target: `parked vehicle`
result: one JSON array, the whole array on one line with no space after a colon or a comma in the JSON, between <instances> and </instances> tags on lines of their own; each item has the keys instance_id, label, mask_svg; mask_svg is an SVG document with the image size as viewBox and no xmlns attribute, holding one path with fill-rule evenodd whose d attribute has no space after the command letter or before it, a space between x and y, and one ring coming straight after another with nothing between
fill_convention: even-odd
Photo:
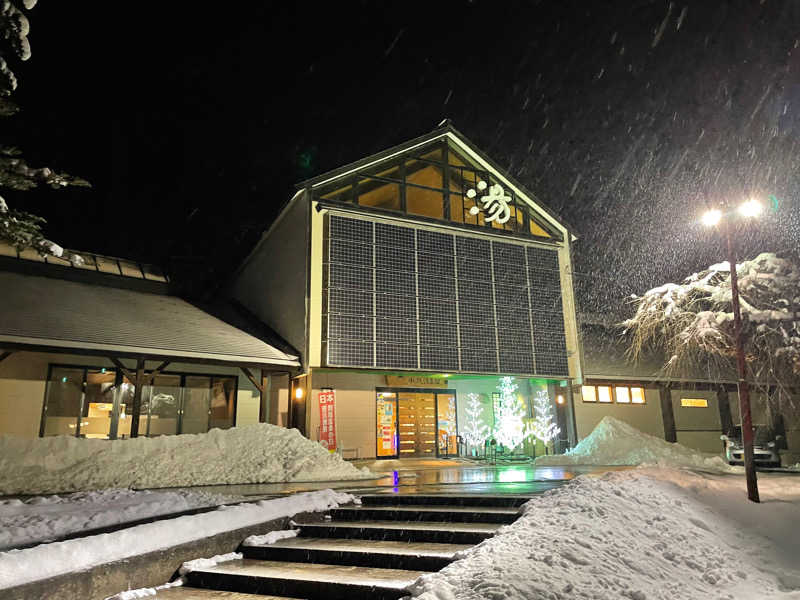
<instances>
[{"instance_id":1,"label":"parked vehicle","mask_svg":"<svg viewBox=\"0 0 800 600\"><path fill-rule=\"evenodd\" d=\"M765 467L781 467L781 461L778 451L782 437L766 426L760 425L754 425L754 462L756 466ZM741 426L735 426L729 435L720 435L725 445L726 460L732 465L744 465L744 452L742 438Z\"/></svg>"}]
</instances>

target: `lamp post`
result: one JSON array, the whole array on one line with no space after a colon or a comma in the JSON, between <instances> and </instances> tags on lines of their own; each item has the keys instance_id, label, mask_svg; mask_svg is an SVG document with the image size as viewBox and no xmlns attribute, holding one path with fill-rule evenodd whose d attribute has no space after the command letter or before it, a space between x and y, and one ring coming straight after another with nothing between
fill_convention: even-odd
<instances>
[{"instance_id":1,"label":"lamp post","mask_svg":"<svg viewBox=\"0 0 800 600\"><path fill-rule=\"evenodd\" d=\"M734 318L734 337L738 376L738 389L745 471L747 487L748 499L754 502L760 502L754 460L752 420L749 393L749 386L746 379L746 365L743 344L738 282L736 248L731 233L730 214L717 209L712 209L703 216L702 223L707 226L714 226L723 221L722 228L725 238L730 272L732 309ZM738 212L745 217L756 217L761 211L761 205L755 200L749 200L740 206Z\"/></svg>"}]
</instances>

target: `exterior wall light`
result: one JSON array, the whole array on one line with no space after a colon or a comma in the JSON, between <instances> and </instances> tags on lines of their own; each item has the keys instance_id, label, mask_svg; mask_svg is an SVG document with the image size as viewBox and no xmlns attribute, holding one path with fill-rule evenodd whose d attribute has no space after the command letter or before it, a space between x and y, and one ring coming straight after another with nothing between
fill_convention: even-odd
<instances>
[{"instance_id":1,"label":"exterior wall light","mask_svg":"<svg viewBox=\"0 0 800 600\"><path fill-rule=\"evenodd\" d=\"M742 216L747 217L755 217L759 215L762 211L763 207L759 201L755 199L751 199L743 203L739 208L739 212Z\"/></svg>"},{"instance_id":2,"label":"exterior wall light","mask_svg":"<svg viewBox=\"0 0 800 600\"><path fill-rule=\"evenodd\" d=\"M717 209L711 209L705 213L702 217L702 221L703 225L711 227L711 226L715 226L721 221L722 217L722 212Z\"/></svg>"},{"instance_id":3,"label":"exterior wall light","mask_svg":"<svg viewBox=\"0 0 800 600\"><path fill-rule=\"evenodd\" d=\"M295 398L299 400L303 398L304 392L303 388L297 387L295 391Z\"/></svg>"}]
</instances>

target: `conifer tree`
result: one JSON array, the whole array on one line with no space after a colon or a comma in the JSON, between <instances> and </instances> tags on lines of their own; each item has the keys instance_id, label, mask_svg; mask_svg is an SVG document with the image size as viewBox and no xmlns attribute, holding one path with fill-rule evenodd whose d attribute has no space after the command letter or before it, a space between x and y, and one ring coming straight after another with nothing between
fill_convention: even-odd
<instances>
[{"instance_id":1,"label":"conifer tree","mask_svg":"<svg viewBox=\"0 0 800 600\"><path fill-rule=\"evenodd\" d=\"M31 54L28 40L29 22L23 11L10 0L0 0L0 117L12 117L19 109L9 98L17 86L17 78L7 60L13 57L21 61L29 60ZM55 171L47 167L36 168L29 166L21 156L21 150L0 139L0 188L22 191L30 190L39 186L47 186L57 189L67 186L90 186L85 180ZM42 217L20 210L10 208L0 195L0 241L5 241L20 250L31 247L42 255L50 254L80 261L80 257L73 254L66 255L61 247L44 237L42 230L45 221ZM36 4L36 0L23 0L23 9L30 10Z\"/></svg>"}]
</instances>

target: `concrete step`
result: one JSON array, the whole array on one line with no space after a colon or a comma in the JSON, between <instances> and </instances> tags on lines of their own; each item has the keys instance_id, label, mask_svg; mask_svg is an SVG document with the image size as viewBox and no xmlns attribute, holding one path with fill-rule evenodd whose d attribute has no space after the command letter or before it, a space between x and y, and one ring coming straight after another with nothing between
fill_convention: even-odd
<instances>
[{"instance_id":1,"label":"concrete step","mask_svg":"<svg viewBox=\"0 0 800 600\"><path fill-rule=\"evenodd\" d=\"M530 496L504 495L468 495L446 494L425 495L409 494L375 494L361 496L361 501L363 506L392 505L423 505L434 506L438 505L484 507L518 507L530 500Z\"/></svg>"},{"instance_id":2,"label":"concrete step","mask_svg":"<svg viewBox=\"0 0 800 600\"><path fill-rule=\"evenodd\" d=\"M472 523L493 523L508 524L514 522L520 515L519 509L515 507L487 507L438 505L434 506L406 504L406 505L372 506L368 505L356 506L345 506L330 510L329 514L333 519L342 521L383 520L422 521Z\"/></svg>"},{"instance_id":3,"label":"concrete step","mask_svg":"<svg viewBox=\"0 0 800 600\"><path fill-rule=\"evenodd\" d=\"M243 545L240 550L246 558L276 561L283 560L294 562L316 563L426 571L438 571L453 561L454 553L471 548L470 544L452 544L442 543L324 538L297 537L284 539L268 545Z\"/></svg>"},{"instance_id":4,"label":"concrete step","mask_svg":"<svg viewBox=\"0 0 800 600\"><path fill-rule=\"evenodd\" d=\"M412 521L372 520L370 521L328 521L312 523L297 523L301 537L313 537L421 542L427 542L457 544L476 544L493 535L501 525L494 523L413 522Z\"/></svg>"},{"instance_id":5,"label":"concrete step","mask_svg":"<svg viewBox=\"0 0 800 600\"><path fill-rule=\"evenodd\" d=\"M316 600L356 600L360 599L383 600L396 600L408 594L403 590L425 572L421 571L305 563L269 561L243 559L222 563L210 568L195 570L186 575L189 586L234 591L247 594L269 594Z\"/></svg>"},{"instance_id":6,"label":"concrete step","mask_svg":"<svg viewBox=\"0 0 800 600\"><path fill-rule=\"evenodd\" d=\"M300 599L281 596L254 594L248 594L236 592L198 588L182 586L162 590L158 590L155 596L146 596L149 598L154 598L157 600L298 600Z\"/></svg>"}]
</instances>

